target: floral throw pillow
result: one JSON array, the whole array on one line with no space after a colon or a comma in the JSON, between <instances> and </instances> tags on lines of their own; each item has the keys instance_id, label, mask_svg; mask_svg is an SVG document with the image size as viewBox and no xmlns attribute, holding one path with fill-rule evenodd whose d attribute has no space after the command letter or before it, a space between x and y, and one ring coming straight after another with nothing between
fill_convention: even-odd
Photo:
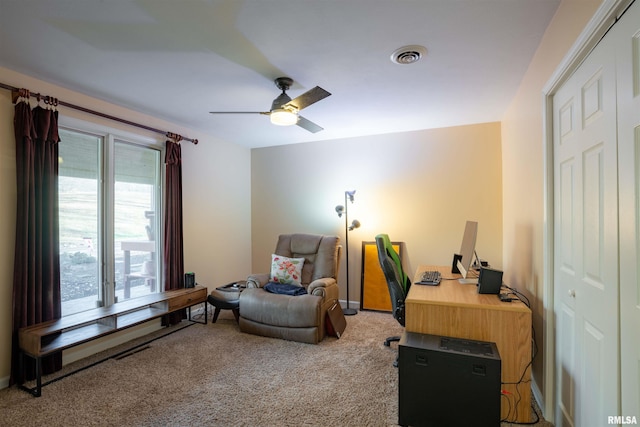
<instances>
[{"instance_id":1,"label":"floral throw pillow","mask_svg":"<svg viewBox=\"0 0 640 427\"><path fill-rule=\"evenodd\" d=\"M272 254L272 261L271 266L270 281L285 284L293 284L301 287L301 280L302 270L305 259L303 258L290 258L274 254Z\"/></svg>"}]
</instances>

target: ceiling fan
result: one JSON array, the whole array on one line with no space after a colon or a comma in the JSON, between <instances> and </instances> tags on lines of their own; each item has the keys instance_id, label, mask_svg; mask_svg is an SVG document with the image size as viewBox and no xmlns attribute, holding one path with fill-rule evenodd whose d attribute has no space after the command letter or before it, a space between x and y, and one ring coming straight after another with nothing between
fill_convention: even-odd
<instances>
[{"instance_id":1,"label":"ceiling fan","mask_svg":"<svg viewBox=\"0 0 640 427\"><path fill-rule=\"evenodd\" d=\"M272 103L270 111L265 112L217 111L209 112L212 114L260 114L270 116L271 123L283 126L293 125L295 124L313 133L323 130L323 128L298 114L299 111L331 95L332 94L318 86L317 86L299 96L292 100L286 93L293 83L292 79L288 77L280 77L275 79L275 84L282 92Z\"/></svg>"}]
</instances>

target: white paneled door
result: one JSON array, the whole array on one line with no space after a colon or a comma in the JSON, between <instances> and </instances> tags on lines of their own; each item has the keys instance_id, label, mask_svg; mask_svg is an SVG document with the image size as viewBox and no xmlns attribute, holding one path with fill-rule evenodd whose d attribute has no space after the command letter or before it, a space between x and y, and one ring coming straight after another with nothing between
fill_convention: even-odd
<instances>
[{"instance_id":1,"label":"white paneled door","mask_svg":"<svg viewBox=\"0 0 640 427\"><path fill-rule=\"evenodd\" d=\"M617 153L616 116L616 74L614 44L606 36L584 62L556 94L553 100L554 166L554 309L556 316L556 426L607 426L607 417L619 413L619 323Z\"/></svg>"},{"instance_id":2,"label":"white paneled door","mask_svg":"<svg viewBox=\"0 0 640 427\"><path fill-rule=\"evenodd\" d=\"M640 176L638 167L640 163L640 5L637 1L625 14L615 26L617 65L619 177L620 187L619 193L620 203L620 297L621 349L621 416L633 423L633 415L640 424L640 277L639 273L640 241L639 216L640 204Z\"/></svg>"}]
</instances>

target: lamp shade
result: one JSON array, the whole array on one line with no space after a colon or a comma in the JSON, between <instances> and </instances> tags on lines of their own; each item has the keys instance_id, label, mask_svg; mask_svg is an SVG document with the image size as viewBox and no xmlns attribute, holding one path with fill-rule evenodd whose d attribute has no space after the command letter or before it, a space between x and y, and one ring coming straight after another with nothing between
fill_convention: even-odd
<instances>
[{"instance_id":1,"label":"lamp shade","mask_svg":"<svg viewBox=\"0 0 640 427\"><path fill-rule=\"evenodd\" d=\"M356 190L351 190L353 191L345 191L346 198L347 197L348 197L352 204L354 201L354 197Z\"/></svg>"},{"instance_id":2,"label":"lamp shade","mask_svg":"<svg viewBox=\"0 0 640 427\"><path fill-rule=\"evenodd\" d=\"M276 125L283 126L288 126L296 124L298 120L298 116L297 113L291 111L286 109L276 109L271 111L270 116L271 123Z\"/></svg>"}]
</instances>

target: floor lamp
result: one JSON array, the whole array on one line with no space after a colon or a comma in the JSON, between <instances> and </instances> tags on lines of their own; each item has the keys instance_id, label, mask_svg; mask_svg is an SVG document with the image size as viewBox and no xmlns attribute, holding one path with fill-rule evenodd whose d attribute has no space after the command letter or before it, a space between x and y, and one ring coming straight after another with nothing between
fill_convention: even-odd
<instances>
[{"instance_id":1,"label":"floor lamp","mask_svg":"<svg viewBox=\"0 0 640 427\"><path fill-rule=\"evenodd\" d=\"M344 213L345 225L345 242L346 264L346 307L343 311L345 315L353 315L357 314L357 310L349 307L350 302L349 295L349 252L348 233L354 229L360 227L360 222L355 218L349 226L348 224L348 217L347 198L352 204L354 200L355 189L351 191L345 191L345 200L344 205L338 205L335 209L340 218Z\"/></svg>"}]
</instances>

